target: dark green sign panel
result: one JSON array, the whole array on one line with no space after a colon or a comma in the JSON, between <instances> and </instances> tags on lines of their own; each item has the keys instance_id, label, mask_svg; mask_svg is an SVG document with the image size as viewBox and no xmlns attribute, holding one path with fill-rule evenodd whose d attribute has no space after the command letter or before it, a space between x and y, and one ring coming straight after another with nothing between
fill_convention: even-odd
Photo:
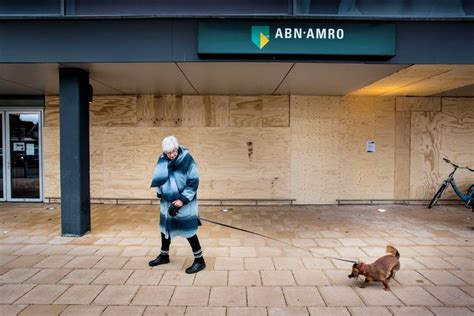
<instances>
[{"instance_id":1,"label":"dark green sign panel","mask_svg":"<svg viewBox=\"0 0 474 316\"><path fill-rule=\"evenodd\" d=\"M237 22L204 22L199 24L198 45L198 53L202 55L237 55L241 54L254 55L315 55L338 56L395 56L395 36L396 32L394 24L368 23L335 23L323 22L305 23L289 22L267 23Z\"/></svg>"}]
</instances>

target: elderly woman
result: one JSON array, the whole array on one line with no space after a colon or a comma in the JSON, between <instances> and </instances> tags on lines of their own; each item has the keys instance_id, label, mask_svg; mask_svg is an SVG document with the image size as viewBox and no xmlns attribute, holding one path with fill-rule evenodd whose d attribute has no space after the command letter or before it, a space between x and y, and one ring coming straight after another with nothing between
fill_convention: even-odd
<instances>
[{"instance_id":1,"label":"elderly woman","mask_svg":"<svg viewBox=\"0 0 474 316\"><path fill-rule=\"evenodd\" d=\"M169 250L171 239L177 236L185 237L190 244L194 255L194 261L192 265L185 270L189 274L198 272L206 267L199 240L196 234L200 224L196 194L199 182L199 175L196 163L188 150L184 147L179 145L178 140L173 136L168 136L162 140L162 153L159 158L154 171L151 186L157 189L157 196L160 200L160 220L161 242L161 252L157 258L149 262L149 266L154 266L169 263Z\"/></svg>"}]
</instances>

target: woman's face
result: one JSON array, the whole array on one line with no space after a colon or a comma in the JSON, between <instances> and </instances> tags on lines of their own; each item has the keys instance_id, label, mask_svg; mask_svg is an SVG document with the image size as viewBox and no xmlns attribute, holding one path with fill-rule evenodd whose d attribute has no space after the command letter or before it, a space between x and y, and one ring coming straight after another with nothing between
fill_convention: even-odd
<instances>
[{"instance_id":1,"label":"woman's face","mask_svg":"<svg viewBox=\"0 0 474 316\"><path fill-rule=\"evenodd\" d=\"M175 148L168 151L165 151L164 153L167 157L168 159L173 160L177 157L178 153L178 150L179 149Z\"/></svg>"}]
</instances>

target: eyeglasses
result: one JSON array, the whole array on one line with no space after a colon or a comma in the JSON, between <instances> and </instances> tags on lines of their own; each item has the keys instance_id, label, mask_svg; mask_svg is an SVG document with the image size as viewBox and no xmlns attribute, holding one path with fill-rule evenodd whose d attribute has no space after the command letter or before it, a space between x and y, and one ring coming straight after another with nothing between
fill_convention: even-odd
<instances>
[{"instance_id":1,"label":"eyeglasses","mask_svg":"<svg viewBox=\"0 0 474 316\"><path fill-rule=\"evenodd\" d=\"M178 149L174 149L169 151L164 152L165 155L168 156L172 156L177 154L178 153Z\"/></svg>"}]
</instances>

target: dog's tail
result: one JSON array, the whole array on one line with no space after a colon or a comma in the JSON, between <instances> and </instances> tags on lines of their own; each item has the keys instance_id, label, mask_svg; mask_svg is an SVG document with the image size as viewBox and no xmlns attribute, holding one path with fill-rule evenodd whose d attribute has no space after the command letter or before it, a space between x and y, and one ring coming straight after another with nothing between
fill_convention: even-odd
<instances>
[{"instance_id":1,"label":"dog's tail","mask_svg":"<svg viewBox=\"0 0 474 316\"><path fill-rule=\"evenodd\" d=\"M397 249L394 247L390 245L387 245L386 248L386 253L389 254L390 254L397 257L398 258L400 258L400 255Z\"/></svg>"}]
</instances>

